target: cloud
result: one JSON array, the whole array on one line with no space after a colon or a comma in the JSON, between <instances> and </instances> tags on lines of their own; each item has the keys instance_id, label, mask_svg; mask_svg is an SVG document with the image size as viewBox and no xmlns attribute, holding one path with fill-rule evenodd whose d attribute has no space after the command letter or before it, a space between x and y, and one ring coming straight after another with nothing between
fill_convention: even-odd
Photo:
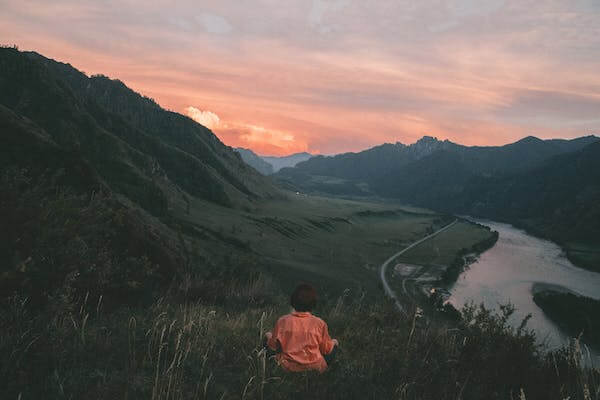
<instances>
[{"instance_id":1,"label":"cloud","mask_svg":"<svg viewBox=\"0 0 600 400\"><path fill-rule=\"evenodd\" d=\"M249 143L262 142L269 142L275 145L279 145L284 147L294 142L294 135L285 132L273 131L268 130L262 126L250 125L246 125L247 132L239 136L241 139Z\"/></svg>"},{"instance_id":2,"label":"cloud","mask_svg":"<svg viewBox=\"0 0 600 400\"><path fill-rule=\"evenodd\" d=\"M89 73L101 73L120 79L135 90L156 99L164 108L179 110L212 129L228 145L243 145L264 153L280 154L305 148L331 153L360 150L386 141L410 143L425 133L467 144L499 144L518 139L524 133L542 137L572 137L600 130L600 117L596 117L600 101L600 6L598 0L549 1L457 0L383 0L375 2L328 0L284 2L269 0L233 2L203 0L200 11L196 0L182 0L173 8L169 0L153 0L140 7L136 0L27 0L1 0L0 33L1 41L66 62Z\"/></svg>"},{"instance_id":3,"label":"cloud","mask_svg":"<svg viewBox=\"0 0 600 400\"><path fill-rule=\"evenodd\" d=\"M276 129L270 129L263 126L243 122L222 120L216 113L206 110L201 110L193 106L189 106L184 109L186 115L202 125L210 129L226 144L233 147L241 147L250 148L260 154L284 155L297 152L307 151L309 148L306 138L299 138L294 134L290 132Z\"/></svg>"},{"instance_id":4,"label":"cloud","mask_svg":"<svg viewBox=\"0 0 600 400\"><path fill-rule=\"evenodd\" d=\"M207 32L217 34L226 34L232 31L232 27L226 19L221 16L208 13L202 13L196 18Z\"/></svg>"},{"instance_id":5,"label":"cloud","mask_svg":"<svg viewBox=\"0 0 600 400\"><path fill-rule=\"evenodd\" d=\"M597 126L600 122L600 96L536 89L521 89L512 94L513 98L509 106L498 109L495 114L503 119L524 124L537 125L549 128L565 128L583 126L593 124Z\"/></svg>"},{"instance_id":6,"label":"cloud","mask_svg":"<svg viewBox=\"0 0 600 400\"><path fill-rule=\"evenodd\" d=\"M451 0L446 2L448 9L456 16L461 17L485 15L490 14L500 9L504 5L505 1L503 0Z\"/></svg>"},{"instance_id":7,"label":"cloud","mask_svg":"<svg viewBox=\"0 0 600 400\"><path fill-rule=\"evenodd\" d=\"M348 4L348 0L336 0L332 1L318 0L313 0L311 9L308 15L308 23L310 27L316 30L320 33L328 33L332 31L333 27L325 23L324 18L329 13L337 13Z\"/></svg>"},{"instance_id":8,"label":"cloud","mask_svg":"<svg viewBox=\"0 0 600 400\"><path fill-rule=\"evenodd\" d=\"M220 127L216 132L220 139L227 144L233 147L241 147L250 148L259 154L266 155L284 155L309 150L307 139L296 135L289 132L241 122L235 122L233 123L222 123Z\"/></svg>"},{"instance_id":9,"label":"cloud","mask_svg":"<svg viewBox=\"0 0 600 400\"><path fill-rule=\"evenodd\" d=\"M210 111L203 111L196 108L192 106L187 106L184 110L187 115L194 120L204 126L212 130L216 128L220 125L220 119L217 114Z\"/></svg>"}]
</instances>

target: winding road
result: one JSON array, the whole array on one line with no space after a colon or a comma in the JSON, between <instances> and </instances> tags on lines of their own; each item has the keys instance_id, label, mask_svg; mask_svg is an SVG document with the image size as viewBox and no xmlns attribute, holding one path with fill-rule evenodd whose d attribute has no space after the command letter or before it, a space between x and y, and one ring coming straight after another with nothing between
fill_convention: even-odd
<instances>
[{"instance_id":1,"label":"winding road","mask_svg":"<svg viewBox=\"0 0 600 400\"><path fill-rule=\"evenodd\" d=\"M429 235L424 237L417 241L411 244L402 250L396 253L389 258L381 265L380 270L380 278L382 282L386 295L393 299L398 310L405 314L407 313L404 308L400 302L395 292L391 288L388 283L386 279L386 271L389 264L395 259L409 250L444 231L448 229L458 222L458 219L455 219L454 221L436 231ZM405 278L402 283L405 289L405 281L409 278Z\"/></svg>"}]
</instances>

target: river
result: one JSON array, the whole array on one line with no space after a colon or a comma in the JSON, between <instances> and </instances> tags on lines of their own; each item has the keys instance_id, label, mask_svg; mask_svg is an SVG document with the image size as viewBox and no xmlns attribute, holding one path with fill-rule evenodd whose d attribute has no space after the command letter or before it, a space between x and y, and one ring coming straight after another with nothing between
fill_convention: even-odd
<instances>
[{"instance_id":1,"label":"river","mask_svg":"<svg viewBox=\"0 0 600 400\"><path fill-rule=\"evenodd\" d=\"M562 286L578 294L600 300L600 274L576 267L567 259L559 246L552 242L531 236L525 232L510 225L491 221L473 220L499 232L499 238L495 246L485 252L462 273L450 291L450 302L458 308L468 302L483 303L488 307L497 308L498 304L510 302L517 308L512 323L516 325L528 314L533 315L527 326L535 330L540 341L546 343L549 348L557 348L568 342L567 338L533 301L532 288L535 283ZM600 365L600 355L594 352L592 356L594 365Z\"/></svg>"}]
</instances>

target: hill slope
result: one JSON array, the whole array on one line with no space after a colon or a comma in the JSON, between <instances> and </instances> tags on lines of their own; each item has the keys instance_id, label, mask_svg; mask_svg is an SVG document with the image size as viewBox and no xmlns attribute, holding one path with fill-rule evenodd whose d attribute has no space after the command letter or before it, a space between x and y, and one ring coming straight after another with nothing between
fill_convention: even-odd
<instances>
[{"instance_id":1,"label":"hill slope","mask_svg":"<svg viewBox=\"0 0 600 400\"><path fill-rule=\"evenodd\" d=\"M525 173L495 178L478 177L469 181L464 190L455 200L454 208L477 215L513 222L541 236L550 238L563 245L571 259L579 265L595 270L600 271L600 142L595 142L578 151L553 157L542 165Z\"/></svg>"},{"instance_id":2,"label":"hill slope","mask_svg":"<svg viewBox=\"0 0 600 400\"><path fill-rule=\"evenodd\" d=\"M239 153L243 160L245 162L259 172L264 175L269 175L274 173L273 166L269 163L265 161L259 156L249 149L241 148L234 149Z\"/></svg>"},{"instance_id":3,"label":"hill slope","mask_svg":"<svg viewBox=\"0 0 600 400\"><path fill-rule=\"evenodd\" d=\"M301 163L296 166L299 172L315 175L330 176L346 179L361 180L366 180L369 184L377 182L382 175L392 175L407 165L436 153L441 152L449 153L467 169L474 174L482 175L523 170L530 168L553 156L578 150L599 139L593 136L584 137L572 140L549 140L545 141L532 137L528 137L509 145L484 147L478 146L469 147L453 143L447 140L440 141L432 137L425 136L412 145L405 145L401 143L391 144L386 143L361 152L340 154L332 157L318 156ZM282 171L282 177L289 171Z\"/></svg>"},{"instance_id":4,"label":"hill slope","mask_svg":"<svg viewBox=\"0 0 600 400\"><path fill-rule=\"evenodd\" d=\"M102 76L88 77L69 65L50 60L36 53L25 53L3 48L0 52L0 103L17 114L29 119L44 129L57 145L80 153L94 164L100 175L110 187L157 215L165 212L169 196L178 193L181 198L190 195L226 206L242 205L255 198L272 196L277 192L260 175L246 165L235 152L221 143L211 131L182 115L164 110L153 101L134 92L119 81Z\"/></svg>"},{"instance_id":5,"label":"hill slope","mask_svg":"<svg viewBox=\"0 0 600 400\"><path fill-rule=\"evenodd\" d=\"M0 48L0 130L2 137L0 153L0 215L5 227L0 234L0 299L16 291L40 304L67 288L71 294L103 293L117 302L152 298L156 290L189 274L202 274L221 263L224 257L246 257L251 253L246 245L200 222L186 231L182 227L181 214L189 213L192 202L206 214L222 209L231 211L249 208L269 198L283 196L270 182L244 163L238 154L220 142L211 131L184 116L164 110L151 100L132 91L121 82L101 76L88 77L70 66L43 57L35 53L24 53L11 48ZM190 268L192 255L198 264L196 268Z\"/></svg>"},{"instance_id":6,"label":"hill slope","mask_svg":"<svg viewBox=\"0 0 600 400\"><path fill-rule=\"evenodd\" d=\"M97 294L103 292L114 304L151 297L156 289L175 276L183 263L178 243L167 226L113 192L94 167L79 152L61 147L42 129L30 120L16 114L0 104L0 128L3 140L0 149L0 218L6 228L0 231L0 301L15 292L29 299L29 304L38 307L65 289L72 295L84 293ZM147 194L157 196L144 204L155 210L166 206L160 202L165 198L151 187Z\"/></svg>"},{"instance_id":7,"label":"hill slope","mask_svg":"<svg viewBox=\"0 0 600 400\"><path fill-rule=\"evenodd\" d=\"M600 245L600 142L595 142L577 151L552 157L536 167L523 171L492 175L476 175L455 155L445 152L435 154L411 164L395 174L387 176L379 191L413 203L449 212L466 213L471 215L512 222L531 230L542 236L551 238L563 244L573 241Z\"/></svg>"}]
</instances>

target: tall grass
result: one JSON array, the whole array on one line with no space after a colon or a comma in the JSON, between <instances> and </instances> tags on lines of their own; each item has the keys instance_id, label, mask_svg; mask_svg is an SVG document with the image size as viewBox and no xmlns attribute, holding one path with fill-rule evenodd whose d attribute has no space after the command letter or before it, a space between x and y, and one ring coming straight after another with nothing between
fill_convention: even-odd
<instances>
[{"instance_id":1,"label":"tall grass","mask_svg":"<svg viewBox=\"0 0 600 400\"><path fill-rule=\"evenodd\" d=\"M110 313L102 312L102 299L87 296L77 302L62 304L51 317L29 315L26 299L16 297L2 304L0 345L3 398L173 399L287 399L300 398L323 399L337 398L386 399L488 399L545 398L600 399L600 373L582 364L582 348L576 343L558 352L546 353L536 344L535 337L525 327L513 328L506 322L514 310L506 306L497 314L480 307L467 307L459 324L448 324L438 315L412 307L407 317L398 314L392 305L384 302L365 303L360 295L348 291L338 299L322 306L317 313L329 323L331 335L340 339L340 351L336 361L326 373L285 373L263 347L262 337L279 315L288 311L283 299L277 297L278 306L228 306L203 303L181 303L163 297L146 309L123 309ZM250 287L245 293L252 296Z\"/></svg>"}]
</instances>

